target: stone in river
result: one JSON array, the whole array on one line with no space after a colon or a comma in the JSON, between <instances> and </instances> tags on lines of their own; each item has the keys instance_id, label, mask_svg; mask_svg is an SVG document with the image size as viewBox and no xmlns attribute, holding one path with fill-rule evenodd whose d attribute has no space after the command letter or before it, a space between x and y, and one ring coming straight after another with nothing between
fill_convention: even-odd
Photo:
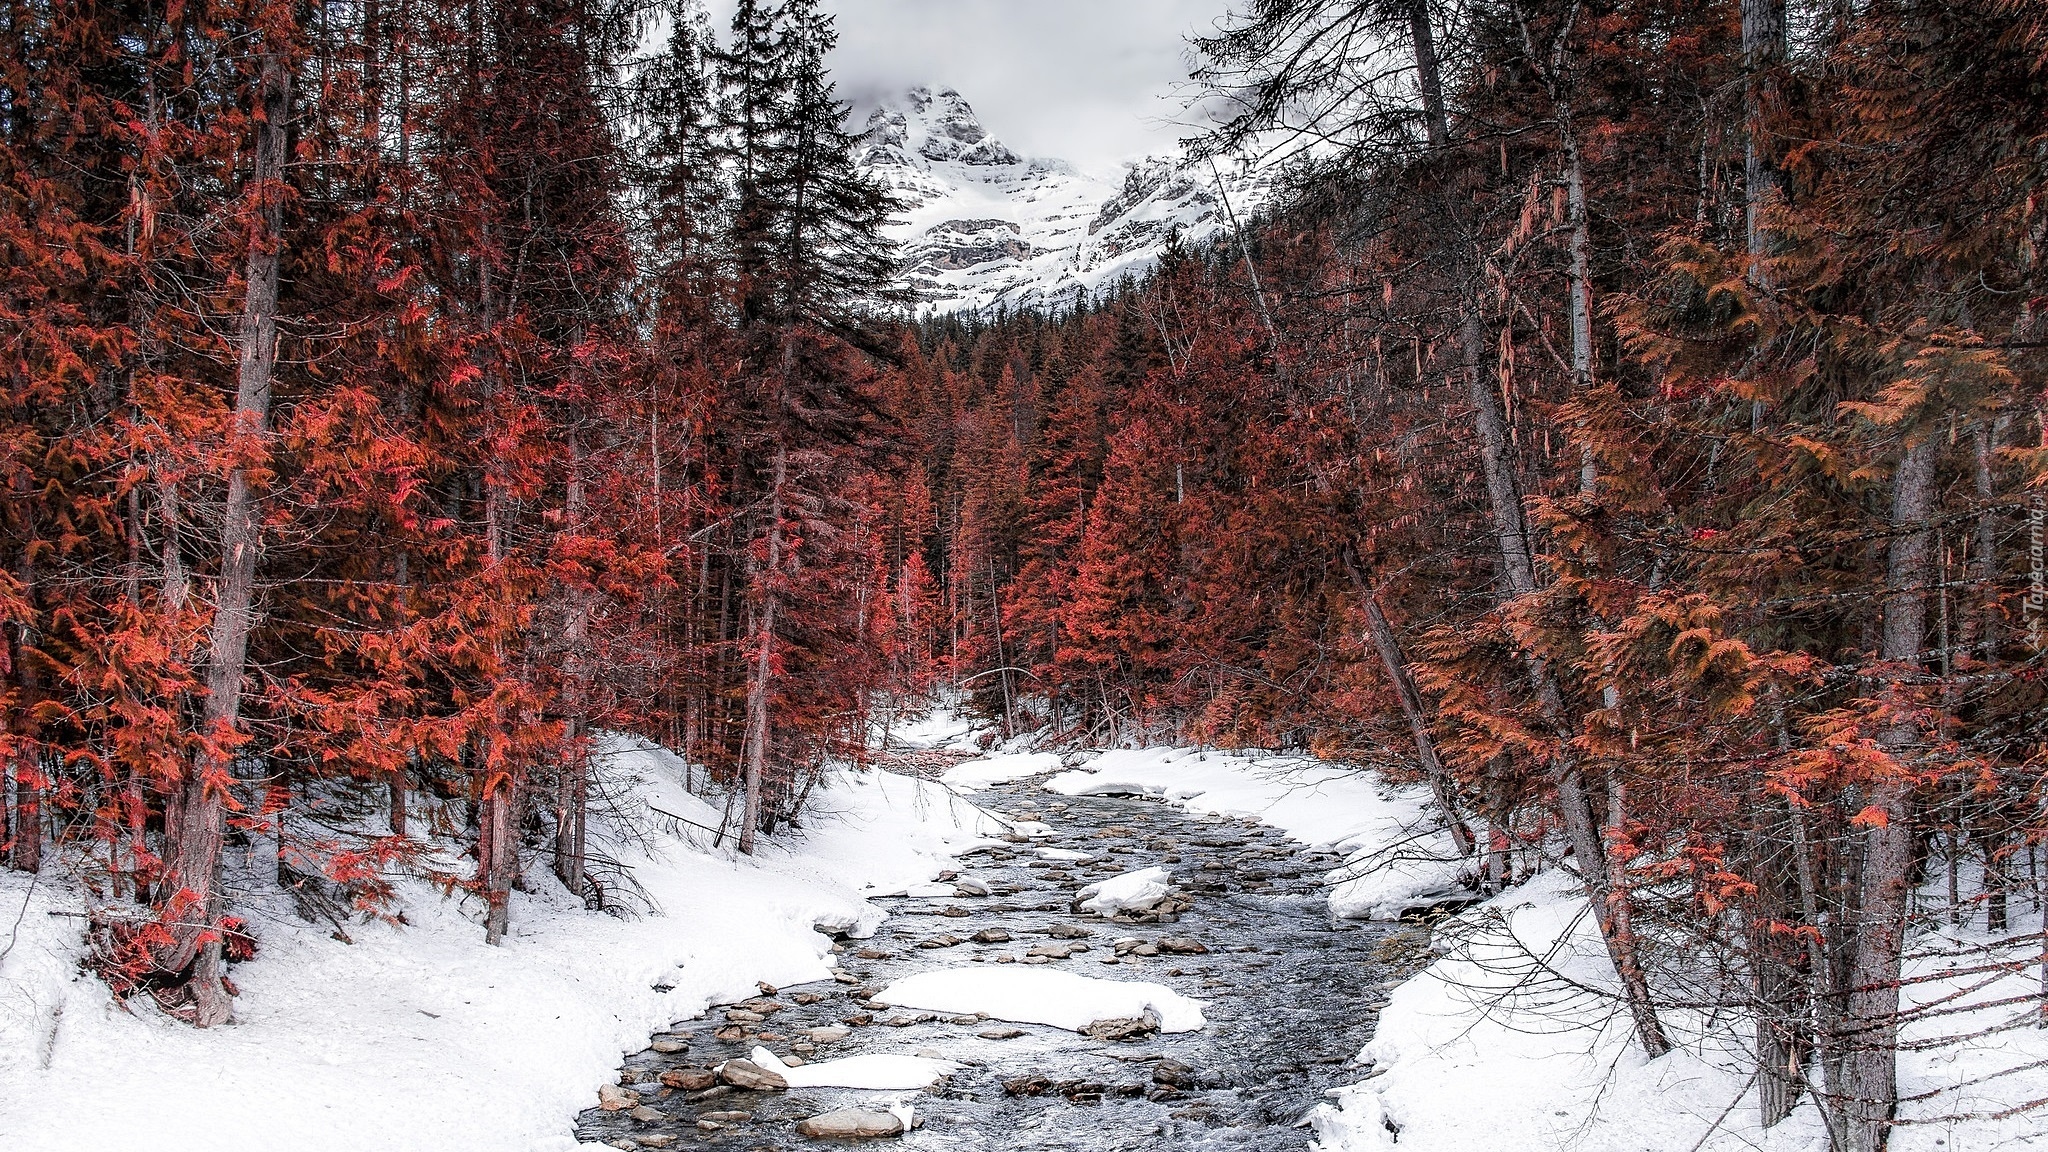
<instances>
[{"instance_id":1,"label":"stone in river","mask_svg":"<svg viewBox=\"0 0 2048 1152\"><path fill-rule=\"evenodd\" d=\"M671 1147L678 1138L670 1134L656 1134L647 1136L637 1137L632 1142L636 1147L659 1149Z\"/></svg>"},{"instance_id":2,"label":"stone in river","mask_svg":"<svg viewBox=\"0 0 2048 1152\"><path fill-rule=\"evenodd\" d=\"M990 944L1010 942L1013 938L1007 930L1000 928L990 928L977 931L971 939L979 943Z\"/></svg>"},{"instance_id":3,"label":"stone in river","mask_svg":"<svg viewBox=\"0 0 2048 1152\"><path fill-rule=\"evenodd\" d=\"M727 1125L745 1123L754 1119L751 1113L746 1111L716 1111L703 1113L700 1118Z\"/></svg>"},{"instance_id":4,"label":"stone in river","mask_svg":"<svg viewBox=\"0 0 2048 1152\"><path fill-rule=\"evenodd\" d=\"M758 1091L785 1091L788 1087L787 1081L778 1074L762 1068L749 1060L736 1058L725 1063L719 1070L720 1079L729 1085L743 1090Z\"/></svg>"},{"instance_id":5,"label":"stone in river","mask_svg":"<svg viewBox=\"0 0 2048 1152\"><path fill-rule=\"evenodd\" d=\"M991 1040L1003 1040L1014 1039L1025 1035L1024 1030L1013 1028L1002 1028L984 1031L977 1033L979 1038Z\"/></svg>"},{"instance_id":6,"label":"stone in river","mask_svg":"<svg viewBox=\"0 0 2048 1152\"><path fill-rule=\"evenodd\" d=\"M708 1069L688 1068L681 1068L664 1071L659 1078L661 1083L667 1087L688 1092L700 1091L713 1086L716 1082L716 1075Z\"/></svg>"},{"instance_id":7,"label":"stone in river","mask_svg":"<svg viewBox=\"0 0 2048 1152\"><path fill-rule=\"evenodd\" d=\"M1159 950L1164 953L1181 955L1192 954L1205 954L1210 950L1199 941L1191 937L1181 936L1161 938L1157 943Z\"/></svg>"},{"instance_id":8,"label":"stone in river","mask_svg":"<svg viewBox=\"0 0 2048 1152\"><path fill-rule=\"evenodd\" d=\"M948 934L942 934L920 942L918 947L922 949L943 949L957 946L964 942L961 938Z\"/></svg>"},{"instance_id":9,"label":"stone in river","mask_svg":"<svg viewBox=\"0 0 2048 1152\"><path fill-rule=\"evenodd\" d=\"M850 1028L843 1026L824 1026L811 1028L808 1033L809 1040L814 1044L832 1044L846 1039L851 1033Z\"/></svg>"},{"instance_id":10,"label":"stone in river","mask_svg":"<svg viewBox=\"0 0 2048 1152\"><path fill-rule=\"evenodd\" d=\"M598 1093L600 1102L600 1108L609 1112L621 1111L639 1105L640 1095L635 1091L608 1084L600 1086Z\"/></svg>"},{"instance_id":11,"label":"stone in river","mask_svg":"<svg viewBox=\"0 0 2048 1152\"><path fill-rule=\"evenodd\" d=\"M1121 1018L1097 1021L1087 1026L1086 1034L1097 1039L1112 1041L1131 1040L1158 1031L1158 1021L1148 1018Z\"/></svg>"},{"instance_id":12,"label":"stone in river","mask_svg":"<svg viewBox=\"0 0 2048 1152\"><path fill-rule=\"evenodd\" d=\"M677 1054L688 1051L689 1041L671 1038L662 1038L651 1041L650 1048L658 1054L671 1055Z\"/></svg>"},{"instance_id":13,"label":"stone in river","mask_svg":"<svg viewBox=\"0 0 2048 1152\"><path fill-rule=\"evenodd\" d=\"M798 1134L815 1139L868 1139L902 1135L903 1123L895 1114L848 1108L814 1116L800 1122L796 1128Z\"/></svg>"},{"instance_id":14,"label":"stone in river","mask_svg":"<svg viewBox=\"0 0 2048 1152\"><path fill-rule=\"evenodd\" d=\"M1176 1060L1167 1059L1155 1064L1153 1078L1157 1084L1183 1089L1196 1087L1198 1082L1196 1070L1191 1066Z\"/></svg>"},{"instance_id":15,"label":"stone in river","mask_svg":"<svg viewBox=\"0 0 2048 1152\"><path fill-rule=\"evenodd\" d=\"M821 1002L826 998L823 994L809 992L794 994L793 999L797 1004L807 1006Z\"/></svg>"},{"instance_id":16,"label":"stone in river","mask_svg":"<svg viewBox=\"0 0 2048 1152\"><path fill-rule=\"evenodd\" d=\"M941 911L939 915L951 918L963 918L972 914L967 909L956 906L949 906Z\"/></svg>"},{"instance_id":17,"label":"stone in river","mask_svg":"<svg viewBox=\"0 0 2048 1152\"><path fill-rule=\"evenodd\" d=\"M714 1037L723 1042L733 1043L743 1041L749 1033L741 1024L728 1024L714 1031Z\"/></svg>"},{"instance_id":18,"label":"stone in river","mask_svg":"<svg viewBox=\"0 0 2048 1152\"><path fill-rule=\"evenodd\" d=\"M666 1114L654 1108L644 1105L633 1107L628 1113L629 1116L638 1121L650 1123L662 1121L669 1118Z\"/></svg>"},{"instance_id":19,"label":"stone in river","mask_svg":"<svg viewBox=\"0 0 2048 1152\"><path fill-rule=\"evenodd\" d=\"M966 897L987 897L990 893L989 886L977 880L964 878L953 882L959 895Z\"/></svg>"},{"instance_id":20,"label":"stone in river","mask_svg":"<svg viewBox=\"0 0 2048 1152\"><path fill-rule=\"evenodd\" d=\"M745 1009L735 1008L725 1010L724 1017L728 1024L758 1024L764 1022L766 1018L764 1014Z\"/></svg>"},{"instance_id":21,"label":"stone in river","mask_svg":"<svg viewBox=\"0 0 2048 1152\"><path fill-rule=\"evenodd\" d=\"M1046 934L1055 938L1064 939L1077 939L1089 937L1092 933L1088 928L1075 924L1061 922L1052 924L1045 929Z\"/></svg>"}]
</instances>

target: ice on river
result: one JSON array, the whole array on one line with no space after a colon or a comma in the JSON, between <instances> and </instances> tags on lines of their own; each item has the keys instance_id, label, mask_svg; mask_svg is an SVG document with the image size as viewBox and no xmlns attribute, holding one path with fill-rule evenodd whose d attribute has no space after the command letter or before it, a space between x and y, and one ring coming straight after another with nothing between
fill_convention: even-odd
<instances>
[{"instance_id":1,"label":"ice on river","mask_svg":"<svg viewBox=\"0 0 2048 1152\"><path fill-rule=\"evenodd\" d=\"M976 789L1006 783L1056 771L1061 767L1061 758L1055 754L1042 752L1001 755L963 762L946 771L941 778L943 782L954 787Z\"/></svg>"},{"instance_id":2,"label":"ice on river","mask_svg":"<svg viewBox=\"0 0 2048 1152\"><path fill-rule=\"evenodd\" d=\"M882 1004L916 1010L956 1014L981 1014L1011 1022L1040 1024L1079 1032L1100 1021L1142 1018L1148 1011L1158 1018L1162 1031L1172 1033L1195 1031L1204 1027L1203 1002L1186 997L1164 985L1148 982L1105 980L1047 968L945 969L921 973L897 981L873 999Z\"/></svg>"},{"instance_id":3,"label":"ice on river","mask_svg":"<svg viewBox=\"0 0 2048 1152\"><path fill-rule=\"evenodd\" d=\"M1083 888L1078 895L1081 909L1107 917L1128 909L1142 910L1153 907L1171 892L1171 873L1161 866L1149 868L1122 874Z\"/></svg>"},{"instance_id":4,"label":"ice on river","mask_svg":"<svg viewBox=\"0 0 2048 1152\"><path fill-rule=\"evenodd\" d=\"M793 1066L785 1064L768 1048L756 1046L750 1056L751 1061L762 1068L781 1076L792 1089L817 1088L836 1088L883 1091L907 1091L925 1089L960 1068L955 1062L912 1055L875 1053Z\"/></svg>"}]
</instances>

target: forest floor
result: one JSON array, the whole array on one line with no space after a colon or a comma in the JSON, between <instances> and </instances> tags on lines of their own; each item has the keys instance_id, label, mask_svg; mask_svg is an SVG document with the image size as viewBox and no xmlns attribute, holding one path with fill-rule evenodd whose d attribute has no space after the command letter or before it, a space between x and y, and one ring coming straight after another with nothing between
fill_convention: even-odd
<instances>
[{"instance_id":1,"label":"forest floor","mask_svg":"<svg viewBox=\"0 0 2048 1152\"><path fill-rule=\"evenodd\" d=\"M634 873L643 915L593 915L533 862L506 948L483 946L476 907L415 880L399 883L403 920L308 924L260 867L263 844L246 847L232 870L262 950L232 973L240 991L235 1025L198 1033L80 972L83 895L54 864L38 879L0 873L0 1145L11 1152L128 1147L452 1152L624 1147L799 1148L795 1122L842 1106L917 1122L904 1143L929 1149L1320 1149L1327 1152L1814 1150L1827 1142L1811 1106L1768 1133L1756 1127L1745 1034L1725 1013L1667 1013L1681 1050L1643 1061L1609 997L1612 974L1570 874L1555 867L1462 912L1391 921L1460 898L1460 867L1429 819L1423 791L1300 757L1167 747L1066 755L988 747L972 725L942 714L896 731L882 770L834 775L803 825L749 860L710 840L721 813L686 787L692 773L667 751L619 737L603 746L594 843ZM1903 1058L1909 1118L1978 1112L1979 1118L1901 1127L1898 1152L1983 1152L2048 1146L2030 1115L1991 1116L2048 1093L2041 1070L1967 1082L2048 1057L2042 1029L2014 1028ZM1941 945L1983 939L1963 928L1920 943L1918 1001L1952 995L1965 1010L1931 1023L1946 1035L1996 1025L2034 990L2016 976L1973 977ZM786 1095L707 1086L717 1064L750 1056L794 1085ZM2013 953L2039 947L2032 906L2016 909Z\"/></svg>"}]
</instances>

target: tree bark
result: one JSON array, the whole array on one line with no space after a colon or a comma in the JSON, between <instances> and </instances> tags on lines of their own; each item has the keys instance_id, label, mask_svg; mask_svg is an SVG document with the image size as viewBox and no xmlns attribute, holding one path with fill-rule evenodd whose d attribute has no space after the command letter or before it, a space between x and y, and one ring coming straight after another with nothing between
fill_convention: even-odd
<instances>
[{"instance_id":1,"label":"tree bark","mask_svg":"<svg viewBox=\"0 0 2048 1152\"><path fill-rule=\"evenodd\" d=\"M485 783L479 816L479 870L487 902L486 923L486 944L500 946L509 932L509 898L512 885L513 857L516 850L513 834L514 782L509 772L497 771Z\"/></svg>"},{"instance_id":2,"label":"tree bark","mask_svg":"<svg viewBox=\"0 0 2048 1152\"><path fill-rule=\"evenodd\" d=\"M250 472L266 455L271 386L275 357L283 203L282 170L286 160L291 76L284 56L273 48L260 56L245 297L238 335L237 395L230 437L236 462L229 474L218 545L220 568L206 662L206 698L202 713L207 739L183 783L164 889L173 942L158 954L158 964L169 972L186 972L195 1025L206 1027L229 1021L233 1011L222 978L219 875L224 836L226 791L230 784L248 644L255 618L255 572L262 545L258 498L252 489Z\"/></svg>"},{"instance_id":3,"label":"tree bark","mask_svg":"<svg viewBox=\"0 0 2048 1152\"><path fill-rule=\"evenodd\" d=\"M1612 886L1600 827L1570 745L1571 728L1563 695L1552 670L1539 656L1524 653L1524 662L1543 715L1557 736L1559 748L1551 768L1560 814L1583 884L1619 978L1641 1045L1655 1059L1671 1049L1654 1009L1627 913L1627 891ZM1483 369L1486 344L1477 269L1463 259L1456 275L1460 283L1459 352L1474 415L1493 526L1501 562L1504 601L1536 593L1537 587L1531 541L1504 409L1496 388ZM1424 10L1415 38L1419 76L1435 75L1433 47ZM1431 137L1449 140L1440 84L1434 96L1425 93L1425 107L1437 109ZM1422 68L1425 53L1430 56L1430 68ZM1446 204L1446 220L1454 216Z\"/></svg>"},{"instance_id":4,"label":"tree bark","mask_svg":"<svg viewBox=\"0 0 2048 1152\"><path fill-rule=\"evenodd\" d=\"M747 731L744 756L745 800L739 846L743 853L752 854L761 814L762 790L768 744L771 736L770 712L776 620L779 603L778 585L782 566L782 534L783 496L787 475L787 448L778 442L766 539L767 553L765 564L757 568L759 616L747 696Z\"/></svg>"},{"instance_id":5,"label":"tree bark","mask_svg":"<svg viewBox=\"0 0 2048 1152\"><path fill-rule=\"evenodd\" d=\"M1897 1105L1896 1063L1904 940L1908 920L1913 847L1911 753L1919 738L1911 722L1893 722L1879 738L1880 745L1898 762L1893 771L1872 782L1868 789L1865 827L1861 834L1860 920L1853 949L1848 987L1848 1050L1846 1054L1847 1130L1851 1152L1883 1152ZM1906 708L1923 647L1927 621L1925 590L1934 543L1930 518L1934 505L1936 448L1931 438L1908 446L1895 471L1890 525L1894 535L1888 553L1880 656L1887 664L1886 696L1892 707Z\"/></svg>"},{"instance_id":6,"label":"tree bark","mask_svg":"<svg viewBox=\"0 0 2048 1152\"><path fill-rule=\"evenodd\" d=\"M1424 711L1421 695L1408 670L1395 633L1348 549L1344 560L1349 575L1364 602L1372 641L1392 684L1417 748L1418 762L1460 855L1469 858L1476 850L1476 838L1461 815L1456 799L1456 785L1438 756Z\"/></svg>"}]
</instances>

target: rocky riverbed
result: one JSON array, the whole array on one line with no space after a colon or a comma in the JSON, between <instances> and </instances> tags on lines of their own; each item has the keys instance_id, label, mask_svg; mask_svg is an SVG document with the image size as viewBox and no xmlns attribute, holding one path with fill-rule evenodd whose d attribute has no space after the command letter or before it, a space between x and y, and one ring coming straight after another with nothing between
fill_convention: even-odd
<instances>
[{"instance_id":1,"label":"rocky riverbed","mask_svg":"<svg viewBox=\"0 0 2048 1152\"><path fill-rule=\"evenodd\" d=\"M676 1025L626 1061L617 1086L575 1122L579 1138L625 1149L704 1146L750 1151L829 1147L833 1134L885 1137L908 1110L913 1126L897 1139L906 1148L978 1150L1305 1149L1311 1136L1303 1121L1327 1089L1361 1077L1350 1061L1369 1038L1383 993L1424 959L1427 934L1412 926L1332 921L1321 880L1338 858L1304 850L1275 831L1249 822L1196 817L1155 801L1120 797L1056 798L1025 782L990 789L975 799L1014 817L1045 822L1051 834L971 854L936 887L881 901L892 915L873 939L840 941L840 980L775 990ZM1151 981L1205 1002L1206 1027L1168 1035L1132 1020L1082 1033L979 1016L948 1016L887 1006L875 1000L892 981L935 969L1007 964L1046 966L1100 979ZM774 1074L756 1079L745 1065L729 1065L723 1083L711 1070L749 1055L759 1046L794 1064L875 1053L919 1055L958 1063L958 1070L925 1091L879 1092L832 1088L774 1089ZM1106 918L1077 909L1079 890L1110 877L1155 865L1171 871L1176 895L1157 910Z\"/></svg>"}]
</instances>

